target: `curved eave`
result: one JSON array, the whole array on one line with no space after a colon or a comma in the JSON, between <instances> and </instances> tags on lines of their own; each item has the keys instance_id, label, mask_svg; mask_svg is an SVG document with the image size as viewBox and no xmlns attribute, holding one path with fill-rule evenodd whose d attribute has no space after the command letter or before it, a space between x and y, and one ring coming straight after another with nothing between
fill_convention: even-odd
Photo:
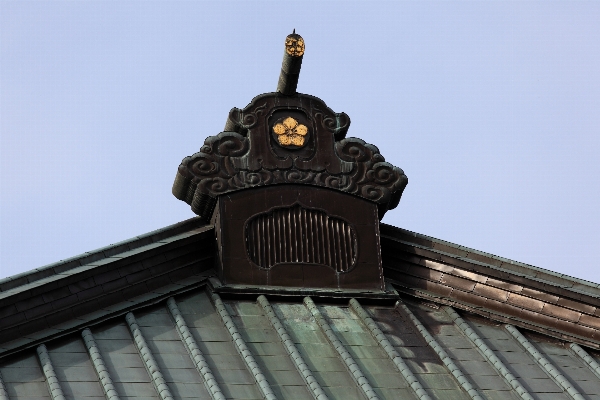
<instances>
[{"instance_id":1,"label":"curved eave","mask_svg":"<svg viewBox=\"0 0 600 400\"><path fill-rule=\"evenodd\" d=\"M558 338L566 339L598 348L600 347L600 290L596 284L496 256L388 225L381 224L382 257L385 277L391 280L399 291L437 303L450 305L473 312L496 321L511 323Z\"/></svg>"}]
</instances>

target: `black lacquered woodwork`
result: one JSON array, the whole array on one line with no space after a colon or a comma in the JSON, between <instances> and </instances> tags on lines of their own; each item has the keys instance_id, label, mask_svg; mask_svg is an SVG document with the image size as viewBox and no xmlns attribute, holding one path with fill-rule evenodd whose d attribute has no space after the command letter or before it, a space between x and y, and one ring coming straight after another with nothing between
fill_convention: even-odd
<instances>
[{"instance_id":1,"label":"black lacquered woodwork","mask_svg":"<svg viewBox=\"0 0 600 400\"><path fill-rule=\"evenodd\" d=\"M331 190L297 185L284 185L250 189L220 196L212 219L216 227L219 255L219 276L224 284L243 284L277 286L345 288L376 290L384 290L379 242L379 228L376 204L356 197Z\"/></svg>"}]
</instances>

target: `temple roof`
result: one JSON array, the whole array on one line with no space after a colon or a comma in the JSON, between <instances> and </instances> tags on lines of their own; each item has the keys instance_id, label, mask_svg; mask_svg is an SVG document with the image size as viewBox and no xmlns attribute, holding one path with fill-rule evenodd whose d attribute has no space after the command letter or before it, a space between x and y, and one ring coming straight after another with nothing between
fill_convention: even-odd
<instances>
[{"instance_id":1,"label":"temple roof","mask_svg":"<svg viewBox=\"0 0 600 400\"><path fill-rule=\"evenodd\" d=\"M296 92L305 43L295 32L287 37L277 92L256 96L246 108L231 110L224 131L207 139L199 152L184 159L177 172L172 194L189 204L197 217L100 249L0 281L0 399L182 399L187 398L238 399L520 399L600 399L600 285L556 273L380 223L383 214L397 206L408 179L401 169L386 162L376 146L346 135L350 120L346 114L332 112L321 99Z\"/></svg>"},{"instance_id":2,"label":"temple roof","mask_svg":"<svg viewBox=\"0 0 600 400\"><path fill-rule=\"evenodd\" d=\"M380 228L385 281L399 293L397 300L371 298L367 295L349 297L339 290L304 291L222 292L214 268L214 226L202 224L199 217L1 281L0 371L3 388L9 398L290 398L541 398L595 398L600 396L598 285L383 224Z\"/></svg>"}]
</instances>

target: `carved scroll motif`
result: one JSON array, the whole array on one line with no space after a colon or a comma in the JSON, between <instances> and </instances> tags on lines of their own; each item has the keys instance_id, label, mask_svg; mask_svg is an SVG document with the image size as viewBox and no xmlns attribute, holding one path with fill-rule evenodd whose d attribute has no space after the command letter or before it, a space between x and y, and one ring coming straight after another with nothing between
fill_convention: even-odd
<instances>
[{"instance_id":1,"label":"carved scroll motif","mask_svg":"<svg viewBox=\"0 0 600 400\"><path fill-rule=\"evenodd\" d=\"M322 127L332 133L337 141L344 139L350 124L350 120L347 114L343 113L337 113L334 115L329 114L321 109L315 108L314 110L313 117L319 122Z\"/></svg>"},{"instance_id":2,"label":"carved scroll motif","mask_svg":"<svg viewBox=\"0 0 600 400\"><path fill-rule=\"evenodd\" d=\"M276 94L266 94L256 97L251 104L243 110L234 108L230 113L226 128L231 130L207 138L199 152L184 159L179 167L173 188L174 195L192 206L192 210L206 220L210 218L217 197L228 192L254 187L278 184L308 184L337 190L361 197L378 204L381 219L386 211L396 206L408 180L402 170L386 162L377 147L357 138L344 138L350 123L348 115L333 113L320 99L305 95L281 98ZM276 159L269 147L269 136L274 127L268 126L268 118L273 109L282 109L282 101L287 101L286 110L306 110L306 114L316 122L315 138L318 148L313 160L296 158L293 154L286 159ZM304 136L291 129L301 125L288 123L292 127L286 130L284 134ZM335 168L329 168L334 165L340 166Z\"/></svg>"},{"instance_id":3,"label":"carved scroll motif","mask_svg":"<svg viewBox=\"0 0 600 400\"><path fill-rule=\"evenodd\" d=\"M353 162L354 167L348 174L332 175L324 171L304 171L293 168L283 171L262 169L258 171L238 170L232 162L232 157L242 157L249 149L248 139L235 132L223 132L207 139L200 152L184 159L179 169L176 183L173 189L176 197L189 203L190 189L195 197L205 195L215 198L220 195L232 191L252 187L286 183L298 183L315 185L343 191L381 204L390 202L392 193L402 189L406 185L407 179L402 170L386 162L375 146L367 144L361 139L349 138L336 143L336 151L342 159Z\"/></svg>"}]
</instances>

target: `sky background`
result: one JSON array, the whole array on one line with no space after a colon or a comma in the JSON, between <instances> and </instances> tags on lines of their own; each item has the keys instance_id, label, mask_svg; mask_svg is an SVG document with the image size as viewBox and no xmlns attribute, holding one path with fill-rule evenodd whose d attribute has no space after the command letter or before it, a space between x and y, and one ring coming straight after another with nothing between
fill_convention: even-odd
<instances>
[{"instance_id":1,"label":"sky background","mask_svg":"<svg viewBox=\"0 0 600 400\"><path fill-rule=\"evenodd\" d=\"M0 279L141 234L194 216L188 205L172 197L171 188L180 159L198 151L206 137L220 133L231 107L245 107L255 95L276 90L285 36L295 28L307 44L297 91L321 97L335 112L346 112L352 121L348 134L378 146L386 160L403 169L410 180L398 208L388 212L383 222L497 255L600 283L600 188L600 2L391 2L238 2L0 2Z\"/></svg>"}]
</instances>

